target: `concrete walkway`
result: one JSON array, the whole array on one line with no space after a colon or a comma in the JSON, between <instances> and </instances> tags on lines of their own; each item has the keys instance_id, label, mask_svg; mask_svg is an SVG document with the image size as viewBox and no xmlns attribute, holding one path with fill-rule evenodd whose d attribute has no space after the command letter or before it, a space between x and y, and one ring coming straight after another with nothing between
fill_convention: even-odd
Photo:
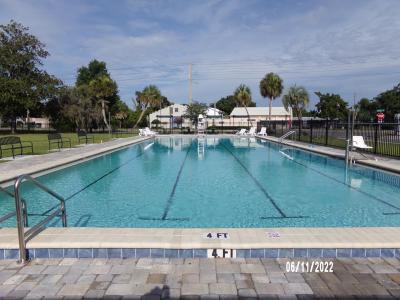
<instances>
[{"instance_id":1,"label":"concrete walkway","mask_svg":"<svg viewBox=\"0 0 400 300\"><path fill-rule=\"evenodd\" d=\"M42 155L36 155L20 158L18 157L14 160L0 164L0 184L6 185L6 183L15 179L22 174L34 174L50 170L54 171L54 168L80 162L86 159L90 159L102 154L109 152L149 139L149 137L142 138L144 137L134 136L136 137L124 138L119 138L103 143L82 145L79 147L68 149L63 149L63 151L50 153Z\"/></svg>"},{"instance_id":2,"label":"concrete walkway","mask_svg":"<svg viewBox=\"0 0 400 300\"><path fill-rule=\"evenodd\" d=\"M396 258L385 259L377 258L320 260L313 263L325 263L329 267L331 263L333 272L301 271L301 262L312 264L312 261L289 261L285 259L155 259L143 258L139 259L66 259L35 260L24 266L9 260L0 261L0 298L21 299L78 299L82 298L143 299L238 299L335 299L400 299L400 260ZM287 266L291 263L296 267L299 262L299 271L287 272Z\"/></svg>"}]
</instances>

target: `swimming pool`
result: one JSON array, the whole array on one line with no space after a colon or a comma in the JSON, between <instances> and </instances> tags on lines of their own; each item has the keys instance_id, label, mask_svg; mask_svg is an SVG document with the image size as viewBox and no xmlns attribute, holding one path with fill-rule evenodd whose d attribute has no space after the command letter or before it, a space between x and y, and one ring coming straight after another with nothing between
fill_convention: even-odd
<instances>
[{"instance_id":1,"label":"swimming pool","mask_svg":"<svg viewBox=\"0 0 400 300\"><path fill-rule=\"evenodd\" d=\"M208 227L326 227L359 226L400 226L400 176L359 166L352 167L346 171L343 161L291 148L283 148L277 144L254 138L218 137L197 138L193 137L160 137L72 166L41 176L39 180L66 198L68 226L83 227L152 227L159 228L178 227L185 228ZM34 224L45 217L58 203L43 192L33 188L28 182L23 185L22 194L27 202L30 223ZM0 194L0 216L15 209L13 199ZM15 220L11 220L1 226L15 226ZM51 225L60 227L60 221L56 220Z\"/></svg>"}]
</instances>

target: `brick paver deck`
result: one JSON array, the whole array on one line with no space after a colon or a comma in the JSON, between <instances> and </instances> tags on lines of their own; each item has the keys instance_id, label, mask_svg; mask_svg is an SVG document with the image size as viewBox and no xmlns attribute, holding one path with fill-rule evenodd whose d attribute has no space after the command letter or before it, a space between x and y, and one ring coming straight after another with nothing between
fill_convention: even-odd
<instances>
[{"instance_id":1,"label":"brick paver deck","mask_svg":"<svg viewBox=\"0 0 400 300\"><path fill-rule=\"evenodd\" d=\"M333 273L305 272L287 272L286 265L289 259L152 259L148 258L134 259L66 259L34 260L24 266L10 260L0 261L0 298L11 299L70 299L93 298L130 299L245 299L344 299L400 299L400 259L394 258L333 259Z\"/></svg>"}]
</instances>

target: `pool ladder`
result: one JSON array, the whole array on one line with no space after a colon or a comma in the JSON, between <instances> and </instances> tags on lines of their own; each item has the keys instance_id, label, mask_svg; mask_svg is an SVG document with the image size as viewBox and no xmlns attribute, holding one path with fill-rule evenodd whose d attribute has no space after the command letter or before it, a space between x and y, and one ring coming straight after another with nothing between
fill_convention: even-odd
<instances>
[{"instance_id":1,"label":"pool ladder","mask_svg":"<svg viewBox=\"0 0 400 300\"><path fill-rule=\"evenodd\" d=\"M289 131L283 135L279 138L279 143L282 143L284 139L296 133L296 131L292 130L293 131Z\"/></svg>"},{"instance_id":2,"label":"pool ladder","mask_svg":"<svg viewBox=\"0 0 400 300\"><path fill-rule=\"evenodd\" d=\"M45 225L49 223L54 217L61 215L63 228L67 226L67 220L65 204L65 199L61 196L40 182L29 175L24 174L18 177L14 184L14 194L0 187L0 191L15 199L16 211L8 214L0 218L0 223L16 215L17 220L17 224L19 248L19 262L24 262L28 261L27 249L26 248L26 243L45 228ZM24 228L28 226L28 218L26 202L21 196L21 192L20 189L23 182L28 181L55 198L60 201L60 207L53 212L37 224L27 230Z\"/></svg>"}]
</instances>

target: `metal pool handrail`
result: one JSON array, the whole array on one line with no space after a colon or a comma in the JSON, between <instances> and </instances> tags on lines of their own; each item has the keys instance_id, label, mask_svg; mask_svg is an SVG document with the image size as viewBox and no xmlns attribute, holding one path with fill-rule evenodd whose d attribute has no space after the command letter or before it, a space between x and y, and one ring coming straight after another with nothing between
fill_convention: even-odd
<instances>
[{"instance_id":1,"label":"metal pool handrail","mask_svg":"<svg viewBox=\"0 0 400 300\"><path fill-rule=\"evenodd\" d=\"M290 131L286 133L279 138L279 142L282 143L283 139L284 139L297 132L293 130L291 131Z\"/></svg>"},{"instance_id":2,"label":"metal pool handrail","mask_svg":"<svg viewBox=\"0 0 400 300\"><path fill-rule=\"evenodd\" d=\"M26 228L28 225L27 210L26 206L26 202L22 197L21 199L21 203L23 215L24 225ZM16 215L16 212L11 212L0 217L0 223L1 223ZM0 186L0 191L4 193L12 198L14 198L14 194L5 189L1 187Z\"/></svg>"},{"instance_id":3,"label":"metal pool handrail","mask_svg":"<svg viewBox=\"0 0 400 300\"><path fill-rule=\"evenodd\" d=\"M65 205L65 199L61 196L38 181L29 175L25 174L20 176L19 176L14 185L14 192L16 207L17 225L20 257L19 261L26 262L28 259L26 248L26 242L30 240L34 235L41 231L48 222L61 213L63 227L67 226L66 212ZM25 232L25 228L22 216L23 212L22 201L20 190L21 184L25 181L29 181L33 183L33 184L49 194L60 201L60 208L55 211L40 222L34 226L29 229Z\"/></svg>"}]
</instances>

